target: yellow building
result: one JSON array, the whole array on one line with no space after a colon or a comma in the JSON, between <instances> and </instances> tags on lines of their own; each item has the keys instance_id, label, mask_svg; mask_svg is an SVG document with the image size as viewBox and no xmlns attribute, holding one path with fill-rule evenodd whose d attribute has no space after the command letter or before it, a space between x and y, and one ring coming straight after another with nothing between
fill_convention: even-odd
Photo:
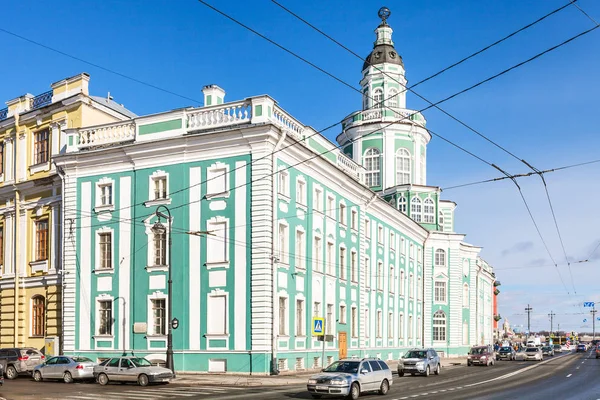
<instances>
[{"instance_id":1,"label":"yellow building","mask_svg":"<svg viewBox=\"0 0 600 400\"><path fill-rule=\"evenodd\" d=\"M55 337L61 343L63 328L61 323L63 312L70 312L61 308L62 289L62 231L70 227L61 227L62 203L62 191L61 180L52 159L65 145L65 129L108 123L133 118L134 114L108 97L90 96L88 88L90 76L82 73L51 84L51 91L35 96L27 94L6 102L7 108L0 109L0 347L33 347L44 350L45 339ZM64 287L67 291L75 288ZM58 352L60 347L51 352Z\"/></svg>"}]
</instances>

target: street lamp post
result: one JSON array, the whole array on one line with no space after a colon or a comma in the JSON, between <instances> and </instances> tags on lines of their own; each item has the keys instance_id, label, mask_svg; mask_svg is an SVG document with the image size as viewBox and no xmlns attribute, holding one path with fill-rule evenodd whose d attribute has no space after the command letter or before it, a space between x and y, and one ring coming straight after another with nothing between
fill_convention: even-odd
<instances>
[{"instance_id":1,"label":"street lamp post","mask_svg":"<svg viewBox=\"0 0 600 400\"><path fill-rule=\"evenodd\" d=\"M171 232L171 228L172 222L170 210L165 205L159 205L154 213L158 217L158 221L153 225L152 230L154 234L168 234L168 300L168 313L167 336L166 367L172 371L175 376L173 356L172 327L174 318L172 316L172 264L171 247L172 243ZM168 229L160 221L161 217L168 221ZM165 210L167 214L160 212L161 208Z\"/></svg>"}]
</instances>

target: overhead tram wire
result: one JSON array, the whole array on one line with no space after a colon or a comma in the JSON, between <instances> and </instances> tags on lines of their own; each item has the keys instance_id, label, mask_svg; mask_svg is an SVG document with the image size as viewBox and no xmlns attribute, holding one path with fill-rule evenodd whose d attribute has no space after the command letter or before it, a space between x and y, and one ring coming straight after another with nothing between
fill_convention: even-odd
<instances>
[{"instance_id":1,"label":"overhead tram wire","mask_svg":"<svg viewBox=\"0 0 600 400\"><path fill-rule=\"evenodd\" d=\"M540 57L545 54L550 52L598 28L598 25L572 37L542 52L501 72L475 84L440 101L420 111L430 108L442 103L507 73L512 70L528 63ZM198 1L233 22L239 25L297 58L307 63L312 66L314 64L283 46L220 10L209 4L203 0ZM551 259L556 264L534 218L529 206L520 188L515 179L512 179L519 191L521 197L540 237ZM487 163L507 176L511 175L494 164ZM342 81L344 85L354 90L363 95L362 92L346 82ZM334 75L316 66L318 70L322 71L329 76ZM566 287L557 266L556 269L563 285ZM334 76L335 80L340 81L341 79ZM379 130L386 128L382 127ZM478 159L483 160L477 156Z\"/></svg>"},{"instance_id":2,"label":"overhead tram wire","mask_svg":"<svg viewBox=\"0 0 600 400\"><path fill-rule=\"evenodd\" d=\"M540 176L544 185L554 222L564 255L569 267L569 272L574 292L576 292L568 258L566 252L554 210L547 187L545 180L541 172L524 160L472 127L453 115L436 105L435 108L490 143L519 161L527 165L529 168ZM316 31L357 58L362 61L364 58L325 32L294 12L279 3L275 0L270 0L285 11ZM364 62L397 83L402 87L402 82L389 74L382 69L375 66L368 59ZM539 234L541 239L549 253L551 258L553 258L543 238L531 213L523 195L521 194L526 207ZM410 87L403 90L403 92L408 90L429 104L433 103ZM556 10L537 20L538 22L551 15L573 4L573 2L570 2ZM497 44L509 38L510 35L494 43ZM382 100L381 102L382 106L386 100ZM534 25L531 24L521 30ZM520 187L517 185L518 190L521 191ZM493 45L486 47L488 48L493 47Z\"/></svg>"},{"instance_id":3,"label":"overhead tram wire","mask_svg":"<svg viewBox=\"0 0 600 400\"><path fill-rule=\"evenodd\" d=\"M114 70L86 60L81 58L57 49L21 35L0 27L0 31L17 38L30 43L46 49L61 55L83 63L118 76L163 92L183 99L192 101L197 104L203 104L202 101L189 97L141 80Z\"/></svg>"},{"instance_id":4,"label":"overhead tram wire","mask_svg":"<svg viewBox=\"0 0 600 400\"><path fill-rule=\"evenodd\" d=\"M567 7L570 3L558 9L525 26L501 39L477 51L457 62L416 83L409 88L413 88L437 76L478 55L522 31L534 25L553 14ZM254 30L250 28L203 1L199 1L203 4L243 27L271 42L292 55L304 61L304 59L294 53L275 43ZM223 175L217 175L183 189L170 193L173 194L188 190L196 186L201 185L210 181L221 177ZM298 143L292 143L291 145L285 146L269 154L252 161L250 165L254 163L293 146ZM322 133L338 125L342 121L338 121L306 137L309 138ZM246 166L240 166L223 173L228 174ZM144 204L142 203L127 206L115 211L131 208L138 205ZM357 90L351 85L344 83L346 86L350 86L352 89ZM400 119L398 122L408 118L407 117ZM325 73L330 76L333 75L325 71ZM402 92L407 91L406 87ZM444 140L442 136L437 136ZM320 70L323 69L316 67ZM413 115L412 113L409 117Z\"/></svg>"},{"instance_id":5,"label":"overhead tram wire","mask_svg":"<svg viewBox=\"0 0 600 400\"><path fill-rule=\"evenodd\" d=\"M577 9L585 16L592 21L595 25L599 25L599 23L592 17L582 9L579 5L575 4L574 4Z\"/></svg>"}]
</instances>

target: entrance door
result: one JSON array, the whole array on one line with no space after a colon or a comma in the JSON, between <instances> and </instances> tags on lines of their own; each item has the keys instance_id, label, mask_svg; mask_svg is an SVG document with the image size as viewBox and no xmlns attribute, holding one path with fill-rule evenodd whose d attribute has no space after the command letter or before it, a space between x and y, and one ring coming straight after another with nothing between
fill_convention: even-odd
<instances>
[{"instance_id":1,"label":"entrance door","mask_svg":"<svg viewBox=\"0 0 600 400\"><path fill-rule=\"evenodd\" d=\"M339 354L339 358L342 359L347 357L347 336L346 332L341 332L341 330L338 334Z\"/></svg>"}]
</instances>

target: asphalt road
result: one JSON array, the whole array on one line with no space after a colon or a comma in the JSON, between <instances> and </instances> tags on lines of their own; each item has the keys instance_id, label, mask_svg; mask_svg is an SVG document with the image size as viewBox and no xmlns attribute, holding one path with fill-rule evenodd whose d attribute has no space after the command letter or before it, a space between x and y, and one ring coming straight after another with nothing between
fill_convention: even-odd
<instances>
[{"instance_id":1,"label":"asphalt road","mask_svg":"<svg viewBox=\"0 0 600 400\"><path fill-rule=\"evenodd\" d=\"M494 367L467 366L456 366L445 368L439 376L433 375L427 378L420 376L405 376L401 378L394 374L394 382L387 396L365 395L366 399L400 400L441 398L445 400L481 399L489 400L504 399L572 399L583 400L600 399L600 359L591 358L592 352L557 355L553 358L546 358L543 362L529 361L499 361ZM114 384L103 386L93 383L66 384L59 382L36 382L26 377L11 381L6 381L5 385L0 391L0 396L10 400L54 399L69 400L90 400L207 399L232 400L253 399L261 400L276 399L312 399L303 385L294 386L260 387L187 386L175 384L145 387Z\"/></svg>"}]
</instances>

